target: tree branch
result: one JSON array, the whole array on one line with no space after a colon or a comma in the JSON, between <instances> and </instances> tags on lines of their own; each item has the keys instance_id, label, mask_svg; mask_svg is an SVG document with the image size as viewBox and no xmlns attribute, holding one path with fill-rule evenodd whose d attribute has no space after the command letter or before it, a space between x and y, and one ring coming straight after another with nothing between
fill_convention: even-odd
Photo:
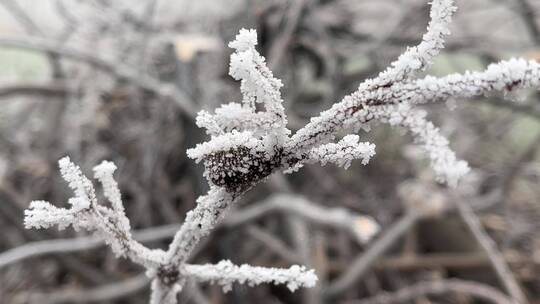
<instances>
[{"instance_id":1,"label":"tree branch","mask_svg":"<svg viewBox=\"0 0 540 304\"><path fill-rule=\"evenodd\" d=\"M347 304L382 304L405 303L414 300L423 296L434 295L441 295L449 293L456 293L469 295L497 304L512 304L512 301L499 291L489 286L475 282L454 279L452 280L446 280L426 282L422 282L409 286L403 288L395 292L386 292L371 298L347 302Z\"/></svg>"},{"instance_id":2,"label":"tree branch","mask_svg":"<svg viewBox=\"0 0 540 304\"><path fill-rule=\"evenodd\" d=\"M349 288L361 278L369 269L378 258L388 250L402 236L413 226L420 217L420 213L413 211L409 211L390 227L376 240L368 247L366 251L362 253L351 263L350 267L327 288L324 292L324 296L328 298L333 298L341 294Z\"/></svg>"},{"instance_id":3,"label":"tree branch","mask_svg":"<svg viewBox=\"0 0 540 304\"><path fill-rule=\"evenodd\" d=\"M172 85L162 83L161 81L150 76L143 74L126 65L109 61L103 58L97 57L93 54L82 50L78 50L35 38L27 39L12 38L0 37L0 47L23 49L31 51L44 52L87 64L95 68L111 75L119 79L125 80L132 84L144 89L152 92L163 98L172 100L187 114L192 117L195 117L197 108L191 99L183 92Z\"/></svg>"},{"instance_id":4,"label":"tree branch","mask_svg":"<svg viewBox=\"0 0 540 304\"><path fill-rule=\"evenodd\" d=\"M470 206L461 200L457 199L455 202L460 215L465 223L487 255L493 267L508 293L510 294L513 299L514 303L521 304L527 303L527 299L516 279L514 277L510 268L496 247L494 242L483 228L478 218L474 213Z\"/></svg>"}]
</instances>

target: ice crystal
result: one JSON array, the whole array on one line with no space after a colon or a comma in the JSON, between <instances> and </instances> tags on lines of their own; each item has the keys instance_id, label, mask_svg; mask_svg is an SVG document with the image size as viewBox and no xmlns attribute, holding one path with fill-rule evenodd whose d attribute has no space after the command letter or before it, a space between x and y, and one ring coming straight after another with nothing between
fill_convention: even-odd
<instances>
[{"instance_id":1,"label":"ice crystal","mask_svg":"<svg viewBox=\"0 0 540 304\"><path fill-rule=\"evenodd\" d=\"M309 159L313 161L320 161L324 166L328 161L346 169L349 167L354 159L361 159L362 164L366 165L375 154L375 145L368 143L359 143L359 135L347 135L342 140L337 143L329 143L312 149L309 153Z\"/></svg>"}]
</instances>

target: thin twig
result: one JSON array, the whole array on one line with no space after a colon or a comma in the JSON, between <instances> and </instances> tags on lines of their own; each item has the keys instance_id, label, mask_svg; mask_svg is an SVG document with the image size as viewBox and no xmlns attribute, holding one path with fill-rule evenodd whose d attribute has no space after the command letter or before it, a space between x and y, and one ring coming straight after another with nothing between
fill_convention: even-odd
<instances>
[{"instance_id":1,"label":"thin twig","mask_svg":"<svg viewBox=\"0 0 540 304\"><path fill-rule=\"evenodd\" d=\"M512 304L512 300L496 289L487 285L474 282L454 279L452 280L447 280L424 282L418 283L414 285L403 288L395 292L385 293L369 298L356 301L347 302L347 304L381 304L406 303L423 296L434 295L438 295L450 293L456 293L470 295L480 299L486 300L493 303L500 304Z\"/></svg>"},{"instance_id":2,"label":"thin twig","mask_svg":"<svg viewBox=\"0 0 540 304\"><path fill-rule=\"evenodd\" d=\"M102 71L129 82L143 89L151 91L164 98L174 100L178 106L193 118L196 114L196 107L193 102L188 96L173 85L166 84L155 78L141 73L123 64L111 62L103 58L97 57L91 53L62 46L39 39L30 39L8 38L4 37L0 39L0 47L24 49L32 51L43 52L64 57L73 60L82 62Z\"/></svg>"},{"instance_id":3,"label":"thin twig","mask_svg":"<svg viewBox=\"0 0 540 304\"><path fill-rule=\"evenodd\" d=\"M478 218L470 206L466 203L456 198L455 203L461 217L487 255L496 273L507 291L511 296L515 303L521 304L528 303L527 299L520 287L519 284L513 275L508 265L496 247L494 242L483 228Z\"/></svg>"},{"instance_id":4,"label":"thin twig","mask_svg":"<svg viewBox=\"0 0 540 304\"><path fill-rule=\"evenodd\" d=\"M270 250L277 254L282 258L287 261L293 263L301 263L303 259L286 244L282 241L266 231L253 225L252 225L247 228L246 232L252 237L266 246Z\"/></svg>"},{"instance_id":5,"label":"thin twig","mask_svg":"<svg viewBox=\"0 0 540 304\"><path fill-rule=\"evenodd\" d=\"M361 245L369 241L378 231L378 225L370 218L350 211L344 208L327 208L311 202L301 196L284 194L281 194L273 196L268 200L240 210L236 210L223 220L222 225L228 227L249 223L263 216L273 212L283 212L297 216L305 220L315 224L332 227L348 231L357 243Z\"/></svg>"},{"instance_id":6,"label":"thin twig","mask_svg":"<svg viewBox=\"0 0 540 304\"><path fill-rule=\"evenodd\" d=\"M33 35L45 36L41 29L19 4L13 0L1 0L0 3L5 9L9 11L12 16L24 27L27 32Z\"/></svg>"},{"instance_id":7,"label":"thin twig","mask_svg":"<svg viewBox=\"0 0 540 304\"><path fill-rule=\"evenodd\" d=\"M142 274L117 283L105 284L96 288L86 289L72 289L62 290L46 294L44 293L23 293L15 296L15 302L20 303L34 303L49 304L72 303L90 303L94 302L103 303L107 301L118 299L137 292L148 286L150 279L143 274Z\"/></svg>"},{"instance_id":8,"label":"thin twig","mask_svg":"<svg viewBox=\"0 0 540 304\"><path fill-rule=\"evenodd\" d=\"M345 273L343 274L330 285L324 293L326 297L331 298L337 296L349 288L363 276L367 272L377 259L381 257L391 246L413 226L420 217L420 213L412 211L409 211L404 215L376 240L371 245L367 250L359 255L352 263Z\"/></svg>"},{"instance_id":9,"label":"thin twig","mask_svg":"<svg viewBox=\"0 0 540 304\"><path fill-rule=\"evenodd\" d=\"M534 159L536 153L540 148L540 131L533 140L528 144L526 149L519 155L517 155L515 159L505 171L505 172L501 179L502 196L502 200L504 200L509 196L512 185L515 179L519 174L524 165Z\"/></svg>"},{"instance_id":10,"label":"thin twig","mask_svg":"<svg viewBox=\"0 0 540 304\"><path fill-rule=\"evenodd\" d=\"M517 113L528 116L537 120L540 120L540 107L536 105L532 104L527 104L505 101L504 99L493 97L488 98L484 98L478 99L478 103L479 102L493 106L497 108L505 108Z\"/></svg>"},{"instance_id":11,"label":"thin twig","mask_svg":"<svg viewBox=\"0 0 540 304\"><path fill-rule=\"evenodd\" d=\"M521 15L522 19L530 33L531 37L536 44L540 44L540 26L538 25L536 16L534 8L528 0L517 0L518 10Z\"/></svg>"},{"instance_id":12,"label":"thin twig","mask_svg":"<svg viewBox=\"0 0 540 304\"><path fill-rule=\"evenodd\" d=\"M8 98L14 96L23 95L28 96L49 97L64 97L68 94L69 90L65 84L61 82L54 82L50 83L18 83L10 85L6 85L0 88L0 98Z\"/></svg>"},{"instance_id":13,"label":"thin twig","mask_svg":"<svg viewBox=\"0 0 540 304\"><path fill-rule=\"evenodd\" d=\"M272 70L276 68L279 64L283 55L285 52L293 34L297 27L300 19L301 14L306 4L307 0L291 0L292 3L287 14L286 19L286 24L284 29L281 34L275 40L269 52L268 66Z\"/></svg>"},{"instance_id":14,"label":"thin twig","mask_svg":"<svg viewBox=\"0 0 540 304\"><path fill-rule=\"evenodd\" d=\"M38 241L29 243L6 251L0 254L0 269L6 266L29 258L47 254L73 252L91 249L104 245L104 239L94 236L74 238ZM144 229L133 233L134 239L141 242L149 242L172 237L181 225L168 225L159 227Z\"/></svg>"},{"instance_id":15,"label":"thin twig","mask_svg":"<svg viewBox=\"0 0 540 304\"><path fill-rule=\"evenodd\" d=\"M472 253L433 253L410 256L397 256L385 257L375 264L375 269L387 269L407 271L425 269L438 269L442 268L459 269L475 268L482 267L491 266L491 262L485 253L481 252L474 252ZM528 264L536 265L540 265L540 261L536 260L532 257L527 257L523 255L517 255L508 253L503 255L507 263L516 266Z\"/></svg>"},{"instance_id":16,"label":"thin twig","mask_svg":"<svg viewBox=\"0 0 540 304\"><path fill-rule=\"evenodd\" d=\"M358 225L362 216L348 213L346 209L340 208L331 209L322 207L309 203L298 196L276 195L271 199L243 210L239 210L223 220L220 226L230 228L249 223L261 217L274 211L279 211L292 212L312 222L348 230L350 230L352 234L359 243L364 243L366 240L365 236L362 237L360 233L355 231L359 229ZM61 253L81 251L98 247L104 244L102 239L92 236L72 238L39 241L26 244L6 251L0 254L0 269L8 265L33 257L54 253ZM165 226L150 228L134 232L134 238L138 241L144 242L162 239L174 236L175 232L179 229L180 225L167 225ZM350 221L346 220L350 217Z\"/></svg>"}]
</instances>

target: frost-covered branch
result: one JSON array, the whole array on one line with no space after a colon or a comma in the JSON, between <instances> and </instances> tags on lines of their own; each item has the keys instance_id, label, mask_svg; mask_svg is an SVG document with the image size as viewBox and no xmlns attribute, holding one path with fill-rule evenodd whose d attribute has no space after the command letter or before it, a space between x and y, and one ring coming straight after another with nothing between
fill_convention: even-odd
<instances>
[{"instance_id":1,"label":"frost-covered branch","mask_svg":"<svg viewBox=\"0 0 540 304\"><path fill-rule=\"evenodd\" d=\"M76 195L67 201L72 207L68 209L56 207L45 201L33 201L25 212L24 224L26 228L47 228L57 225L60 230L72 225L76 230L83 229L94 231L109 245L117 256L129 258L135 262L148 267L158 265L163 257L162 252L150 250L132 238L129 221L125 214L117 185L112 176L117 167L113 163L104 161L94 168L95 176L102 184L106 197L110 200L112 209L98 204L93 184L68 157L64 157L58 162L63 178Z\"/></svg>"},{"instance_id":2,"label":"frost-covered branch","mask_svg":"<svg viewBox=\"0 0 540 304\"><path fill-rule=\"evenodd\" d=\"M67 201L72 208L59 208L45 201L33 201L25 212L25 228L47 228L57 225L60 230L72 225L76 230L83 229L94 231L110 246L115 254L120 257L128 257L133 261L147 267L154 267L162 262L163 255L161 251L149 249L133 239L130 229L130 224L125 214L117 184L111 176L117 167L112 163L105 161L94 168L95 176L102 185L106 196L110 200L112 209L99 204L96 195L93 184L69 158L65 157L59 161L60 170L63 178L76 195Z\"/></svg>"},{"instance_id":3,"label":"frost-covered branch","mask_svg":"<svg viewBox=\"0 0 540 304\"><path fill-rule=\"evenodd\" d=\"M185 265L183 271L185 275L202 282L207 282L216 283L222 286L224 291L228 291L232 289L232 283L246 284L250 286L258 285L264 283L285 284L292 292L301 287L312 287L316 285L317 278L313 270L308 270L302 266L294 265L287 269L257 267L244 264L240 266L235 265L228 260L224 260L214 265L210 264L200 265Z\"/></svg>"},{"instance_id":4,"label":"frost-covered branch","mask_svg":"<svg viewBox=\"0 0 540 304\"><path fill-rule=\"evenodd\" d=\"M428 25L427 32L423 35L421 43L417 46L410 48L404 53L386 70L379 75L376 79L372 80L371 85L384 87L403 80L410 76L412 76L414 72L423 70L430 66L434 57L436 57L444 47L445 39L450 33L449 27L452 16L457 9L454 5L454 0L434 0L431 4L430 17L430 21Z\"/></svg>"},{"instance_id":5,"label":"frost-covered branch","mask_svg":"<svg viewBox=\"0 0 540 304\"><path fill-rule=\"evenodd\" d=\"M379 231L379 226L371 217L355 213L345 208L338 207L332 208L327 208L311 202L300 196L284 194L279 194L251 206L234 212L224 218L220 225L224 227L231 228L249 223L274 212L293 213L316 225L328 226L349 231L359 244L364 244L371 240ZM32 242L0 253L0 269L25 260L55 253L67 253L93 249L103 245L103 239L98 236L82 236L82 237L59 239L54 239ZM170 238L174 236L180 227L179 223L133 231L133 238L142 243Z\"/></svg>"},{"instance_id":6,"label":"frost-covered branch","mask_svg":"<svg viewBox=\"0 0 540 304\"><path fill-rule=\"evenodd\" d=\"M206 195L202 196L198 199L196 208L188 212L184 223L176 235L171 244L166 256L167 271L177 271L181 264L186 261L192 251L202 238L208 235L218 222L222 215L232 204L234 197L223 189L215 187Z\"/></svg>"},{"instance_id":7,"label":"frost-covered branch","mask_svg":"<svg viewBox=\"0 0 540 304\"><path fill-rule=\"evenodd\" d=\"M58 208L45 201L34 201L26 212L26 226L39 228L57 225L62 229L70 225L99 232L112 247L117 255L126 256L147 268L152 281L152 303L176 303L176 296L189 277L205 281L215 281L228 288L233 281L253 284L265 282L284 283L292 289L299 287L312 287L316 280L313 273L299 266L281 270L246 266L235 266L226 261L213 265L190 265L186 263L195 248L216 226L238 197L277 171L292 172L301 168L306 163L331 163L347 168L358 158L364 166L375 155L375 147L372 143L362 142L360 136L355 134L361 130L369 131L372 122L383 122L409 130L418 144L422 145L439 180L453 186L457 186L459 178L468 171L467 163L458 159L434 124L426 120L425 112L414 109L416 105L456 98L466 98L481 95L495 91L508 92L518 89L540 87L540 63L518 59L514 59L489 66L486 71L455 74L440 78L430 76L415 80L415 72L426 69L444 46L444 37L449 34L448 26L455 9L453 0L432 0L428 31L418 46L410 48L378 76L362 83L357 90L316 117L293 135L287 128L287 119L280 90L283 85L272 73L256 49L257 37L255 30L242 30L229 45L234 51L231 57L229 74L241 82L242 101L225 104L213 113L201 111L197 118L197 125L206 129L210 139L187 151L189 157L203 164L211 191L197 200L197 205L187 216L166 252L149 249L133 240L117 186L112 177L115 165L106 162L95 168L95 176L103 185L105 196L111 201L111 209L98 204L92 184L68 158L59 161L63 176L75 192L75 197L69 200L71 209ZM410 216L401 226L406 226L417 216ZM382 253L386 247L385 243L374 250ZM360 262L359 272L364 271L364 262Z\"/></svg>"},{"instance_id":8,"label":"frost-covered branch","mask_svg":"<svg viewBox=\"0 0 540 304\"><path fill-rule=\"evenodd\" d=\"M233 282L255 284L270 282L277 284L285 284L293 291L299 287L312 287L317 280L313 272L297 265L287 269L256 267L246 265L236 266L225 260L215 265L188 265L184 262L198 243L217 223L223 213L231 204L233 197L221 188L215 187L205 196L199 198L197 208L189 212L185 222L176 234L168 252L150 249L135 240L132 235L129 221L126 216L118 185L112 176L117 167L111 162L105 161L94 168L94 177L101 183L105 197L109 200L111 208L98 204L94 185L69 158L65 157L58 162L62 176L76 195L69 200L70 208L59 208L45 201L33 201L25 212L25 227L30 228L48 228L56 225L60 230L72 225L76 230L83 229L95 231L112 249L117 256L126 257L146 268L148 276L152 278L152 303L176 303L176 294L182 289L186 276L202 281L217 281L226 288Z\"/></svg>"},{"instance_id":9,"label":"frost-covered branch","mask_svg":"<svg viewBox=\"0 0 540 304\"><path fill-rule=\"evenodd\" d=\"M441 182L446 183L455 188L460 178L470 171L468 165L465 161L457 159L455 153L450 149L448 140L439 133L438 129L424 117L428 114L425 111L411 108L408 103L403 103L398 105L392 106L381 107L382 111L379 111L380 120L388 123L393 126L403 127L411 133L415 139L415 142L420 145L429 158L433 169L435 171L437 180Z\"/></svg>"},{"instance_id":10,"label":"frost-covered branch","mask_svg":"<svg viewBox=\"0 0 540 304\"><path fill-rule=\"evenodd\" d=\"M369 127L368 123L381 118L379 110L382 106L407 102L413 105L446 100L450 98L466 98L483 95L494 91L505 92L510 92L517 89L530 88L538 88L540 84L540 64L534 61L528 61L521 59L513 59L496 64L492 64L484 72L467 72L463 74L454 74L439 78L429 76L419 80L412 80L396 83L388 87L367 90L361 85L359 90L345 97L341 102L336 104L329 110L322 112L320 116L311 119L311 122L291 137L289 149L295 152L297 156L316 145L328 142L339 132L344 129L357 130Z\"/></svg>"},{"instance_id":11,"label":"frost-covered branch","mask_svg":"<svg viewBox=\"0 0 540 304\"><path fill-rule=\"evenodd\" d=\"M402 92L395 97L402 100L417 104L446 100L451 97L456 98L466 98L484 95L495 91L507 93L520 89L529 88L533 88L538 89L540 84L540 65L537 61L513 58L512 59L489 65L485 71L477 72L470 72L468 71L463 74L453 74L439 78L428 76L419 80L406 82L392 89L392 93Z\"/></svg>"}]
</instances>

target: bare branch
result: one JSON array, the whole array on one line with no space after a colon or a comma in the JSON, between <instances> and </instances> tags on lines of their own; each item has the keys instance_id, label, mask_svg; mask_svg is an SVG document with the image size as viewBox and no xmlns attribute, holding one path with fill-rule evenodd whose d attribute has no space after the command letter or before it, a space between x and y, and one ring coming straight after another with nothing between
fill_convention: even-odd
<instances>
[{"instance_id":1,"label":"bare branch","mask_svg":"<svg viewBox=\"0 0 540 304\"><path fill-rule=\"evenodd\" d=\"M0 47L7 48L14 48L47 53L60 56L69 59L85 63L95 68L112 75L117 78L125 80L143 89L151 91L163 98L172 100L191 117L195 117L196 107L188 96L173 85L165 84L150 76L141 73L124 64L116 63L97 57L93 54L82 50L78 50L59 45L35 38L28 39L10 38L0 38Z\"/></svg>"},{"instance_id":2,"label":"bare branch","mask_svg":"<svg viewBox=\"0 0 540 304\"><path fill-rule=\"evenodd\" d=\"M34 96L57 97L64 97L68 94L69 90L65 84L61 82L55 82L51 83L22 83L18 84L6 85L0 87L0 98L8 98L21 95L28 96Z\"/></svg>"},{"instance_id":3,"label":"bare branch","mask_svg":"<svg viewBox=\"0 0 540 304\"><path fill-rule=\"evenodd\" d=\"M115 283L105 285L89 289L72 289L62 290L50 293L22 293L15 296L14 301L16 303L38 303L49 304L72 303L102 303L122 298L146 288L151 281L143 274Z\"/></svg>"},{"instance_id":4,"label":"bare branch","mask_svg":"<svg viewBox=\"0 0 540 304\"><path fill-rule=\"evenodd\" d=\"M507 291L512 297L514 302L520 304L527 303L527 299L519 284L513 275L507 263L498 250L494 242L483 228L478 218L474 213L470 206L461 200L457 199L455 202L460 215L465 223L487 255L493 267Z\"/></svg>"},{"instance_id":5,"label":"bare branch","mask_svg":"<svg viewBox=\"0 0 540 304\"><path fill-rule=\"evenodd\" d=\"M74 252L96 248L105 245L103 238L96 236L81 237L64 239L56 239L32 242L0 253L0 269L9 265L20 262L26 259L49 254ZM133 232L133 238L138 241L144 243L173 237L180 227L179 223L163 226L150 228Z\"/></svg>"},{"instance_id":6,"label":"bare branch","mask_svg":"<svg viewBox=\"0 0 540 304\"><path fill-rule=\"evenodd\" d=\"M342 293L349 288L361 278L369 269L378 258L383 254L402 236L413 226L420 217L420 213L409 211L396 222L376 240L371 245L366 251L362 253L353 261L344 274L343 274L330 285L324 293L326 297L332 298Z\"/></svg>"},{"instance_id":7,"label":"bare branch","mask_svg":"<svg viewBox=\"0 0 540 304\"><path fill-rule=\"evenodd\" d=\"M371 298L347 302L349 304L382 304L403 303L414 300L423 296L436 295L442 295L450 293L455 293L468 295L497 304L512 304L512 301L499 291L492 287L475 282L454 279L452 280L446 280L423 282L418 283L414 285L405 287L395 292L387 292Z\"/></svg>"},{"instance_id":8,"label":"bare branch","mask_svg":"<svg viewBox=\"0 0 540 304\"><path fill-rule=\"evenodd\" d=\"M236 210L223 220L222 225L228 227L249 223L267 214L274 212L278 212L291 213L315 224L334 227L348 231L360 245L369 241L380 230L377 224L372 218L352 212L344 208L325 208L309 201L301 196L284 194L271 196L269 199L240 210Z\"/></svg>"}]
</instances>

